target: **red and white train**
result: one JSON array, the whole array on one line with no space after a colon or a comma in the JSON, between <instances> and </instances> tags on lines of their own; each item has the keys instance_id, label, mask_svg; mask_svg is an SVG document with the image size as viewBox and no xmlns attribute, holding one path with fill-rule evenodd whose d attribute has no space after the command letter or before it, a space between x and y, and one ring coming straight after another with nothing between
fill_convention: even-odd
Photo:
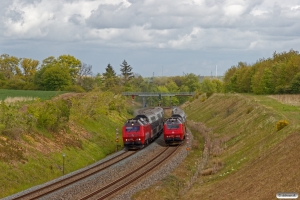
<instances>
[{"instance_id":1,"label":"red and white train","mask_svg":"<svg viewBox=\"0 0 300 200\"><path fill-rule=\"evenodd\" d=\"M164 128L164 139L165 143L170 145L174 144L178 144L182 143L185 139L186 133L186 115L184 111L178 107L174 107L172 110L172 116L165 121Z\"/></svg>"},{"instance_id":2,"label":"red and white train","mask_svg":"<svg viewBox=\"0 0 300 200\"><path fill-rule=\"evenodd\" d=\"M155 107L153 108L148 108L139 110L138 114L133 118L126 121L122 129L122 135L124 147L128 149L135 149L142 148L147 145L153 141L162 133L164 124L164 112L163 108L159 107Z\"/></svg>"}]
</instances>

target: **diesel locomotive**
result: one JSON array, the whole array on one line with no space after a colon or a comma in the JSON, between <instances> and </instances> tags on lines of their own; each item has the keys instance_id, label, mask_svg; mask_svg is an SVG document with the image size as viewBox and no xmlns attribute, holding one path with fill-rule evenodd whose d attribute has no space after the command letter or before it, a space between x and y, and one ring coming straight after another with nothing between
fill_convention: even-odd
<instances>
[{"instance_id":1,"label":"diesel locomotive","mask_svg":"<svg viewBox=\"0 0 300 200\"><path fill-rule=\"evenodd\" d=\"M165 121L164 125L164 129L163 131L164 135L164 139L165 143L170 145L182 143L185 139L187 129L186 126L186 115L184 111L178 107L174 107L172 110L172 116Z\"/></svg>"},{"instance_id":2,"label":"diesel locomotive","mask_svg":"<svg viewBox=\"0 0 300 200\"><path fill-rule=\"evenodd\" d=\"M136 149L145 147L147 145L156 139L162 133L164 124L164 112L163 108L159 107L155 107L153 108L147 108L139 110L137 115L133 118L126 121L122 129L122 135L124 147L128 149Z\"/></svg>"}]
</instances>

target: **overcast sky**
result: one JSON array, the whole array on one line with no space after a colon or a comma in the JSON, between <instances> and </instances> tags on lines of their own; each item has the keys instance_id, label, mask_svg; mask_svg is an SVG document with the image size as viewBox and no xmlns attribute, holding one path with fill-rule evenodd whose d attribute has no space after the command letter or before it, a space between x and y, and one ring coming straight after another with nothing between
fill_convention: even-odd
<instances>
[{"instance_id":1,"label":"overcast sky","mask_svg":"<svg viewBox=\"0 0 300 200\"><path fill-rule=\"evenodd\" d=\"M21 58L31 58L41 61L50 56L58 56L64 54L72 55L87 64L92 65L94 74L104 72L109 62L117 73L120 74L120 65L125 59L132 68L134 73L140 74L144 77L154 76L172 76L193 73L197 75L224 75L227 69L241 61L253 64L260 58L270 58L274 52L281 52L293 49L299 51L300 45L300 0L286 0L282 1L264 0L0 0L0 54L7 54Z\"/></svg>"}]
</instances>

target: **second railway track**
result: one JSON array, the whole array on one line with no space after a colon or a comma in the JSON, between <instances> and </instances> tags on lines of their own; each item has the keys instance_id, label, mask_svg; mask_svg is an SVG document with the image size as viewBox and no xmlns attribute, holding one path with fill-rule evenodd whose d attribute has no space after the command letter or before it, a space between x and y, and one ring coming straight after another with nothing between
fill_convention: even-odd
<instances>
[{"instance_id":1,"label":"second railway track","mask_svg":"<svg viewBox=\"0 0 300 200\"><path fill-rule=\"evenodd\" d=\"M133 169L126 174L114 181L108 184L103 187L98 189L82 198L81 199L81 200L92 199L104 199L108 198L113 195L114 195L121 190L123 190L127 187L134 183L137 180L152 172L171 156L172 156L172 154L176 152L179 147L179 146L175 147L167 147L163 149L160 153L148 161L144 163L136 169Z\"/></svg>"}]
</instances>

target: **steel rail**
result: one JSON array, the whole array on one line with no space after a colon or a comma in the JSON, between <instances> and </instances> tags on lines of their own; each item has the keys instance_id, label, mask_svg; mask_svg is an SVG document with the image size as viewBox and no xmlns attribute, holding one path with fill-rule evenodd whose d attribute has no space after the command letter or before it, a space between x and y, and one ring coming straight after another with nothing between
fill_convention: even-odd
<instances>
[{"instance_id":1,"label":"steel rail","mask_svg":"<svg viewBox=\"0 0 300 200\"><path fill-rule=\"evenodd\" d=\"M160 153L155 157L141 166L140 167L139 169L135 170L133 170L127 174L109 184L81 198L81 200L85 200L97 195L98 194L106 189L107 189L112 186L115 185L120 182L126 178L128 178L129 175L132 175L137 172L142 170L152 163L152 162L156 160L168 150L172 147L167 147ZM127 181L121 185L100 197L95 199L104 199L114 194L118 191L134 181L135 181L149 173L159 165L163 163L165 160L163 159L159 161L156 166L155 166L150 170L143 172L137 176L134 177ZM168 157L175 153L180 146L179 144L176 148L172 148L173 150L172 152L166 155L166 157Z\"/></svg>"},{"instance_id":2,"label":"steel rail","mask_svg":"<svg viewBox=\"0 0 300 200\"><path fill-rule=\"evenodd\" d=\"M131 156L136 153L138 152L136 150L132 153L119 160L117 159L120 157L124 155L130 151L125 151L125 152L105 161L94 166L72 175L63 179L50 184L43 187L30 192L17 197L13 198L13 200L22 200L27 198L30 199L36 199L54 192L60 189L70 185L76 182L93 175L101 171L110 167L118 162L123 160ZM104 167L100 167L103 165L108 163L110 162L112 162L112 163L108 165ZM115 160L117 160L113 162L111 161ZM70 180L73 179L75 180Z\"/></svg>"}]
</instances>

